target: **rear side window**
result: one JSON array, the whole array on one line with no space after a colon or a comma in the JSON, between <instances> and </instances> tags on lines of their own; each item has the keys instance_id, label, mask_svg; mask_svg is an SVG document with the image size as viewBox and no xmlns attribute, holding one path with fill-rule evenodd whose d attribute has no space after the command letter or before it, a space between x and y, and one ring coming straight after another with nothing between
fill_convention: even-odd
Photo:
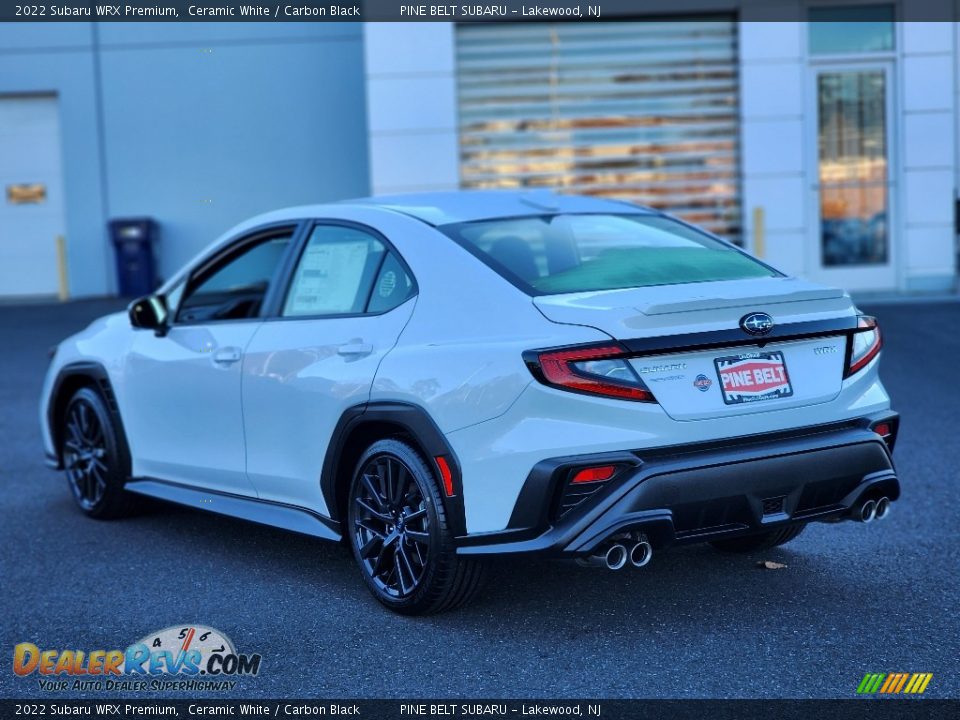
<instances>
[{"instance_id":1,"label":"rear side window","mask_svg":"<svg viewBox=\"0 0 960 720\"><path fill-rule=\"evenodd\" d=\"M655 215L559 214L555 215L502 219L447 225L440 229L523 290L533 295L570 293L698 282L779 276L776 272L736 249L678 221Z\"/></svg>"},{"instance_id":2,"label":"rear side window","mask_svg":"<svg viewBox=\"0 0 960 720\"><path fill-rule=\"evenodd\" d=\"M346 315L384 312L400 304L412 294L413 283L399 261L379 238L361 229L337 225L319 225L314 228L295 270L284 306L283 315L287 317L305 316Z\"/></svg>"},{"instance_id":3,"label":"rear side window","mask_svg":"<svg viewBox=\"0 0 960 720\"><path fill-rule=\"evenodd\" d=\"M367 311L371 313L382 313L397 307L413 294L413 282L394 252L387 252L371 291Z\"/></svg>"}]
</instances>

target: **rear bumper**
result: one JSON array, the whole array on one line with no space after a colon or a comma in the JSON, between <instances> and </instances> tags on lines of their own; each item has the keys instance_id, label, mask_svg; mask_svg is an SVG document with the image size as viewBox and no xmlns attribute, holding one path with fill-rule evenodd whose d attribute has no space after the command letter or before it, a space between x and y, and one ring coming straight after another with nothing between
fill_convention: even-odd
<instances>
[{"instance_id":1,"label":"rear bumper","mask_svg":"<svg viewBox=\"0 0 960 720\"><path fill-rule=\"evenodd\" d=\"M576 557L592 554L613 537L642 531L655 548L742 535L791 524L845 519L868 498L897 500L901 492L891 456L898 424L896 413L885 413L845 423L743 438L731 442L551 460L539 464L527 479L507 531L461 537L458 553L472 555L524 553L558 557ZM611 462L621 468L615 477L576 506L560 515L562 495L573 467ZM885 439L871 429L883 421L892 431Z\"/></svg>"}]
</instances>

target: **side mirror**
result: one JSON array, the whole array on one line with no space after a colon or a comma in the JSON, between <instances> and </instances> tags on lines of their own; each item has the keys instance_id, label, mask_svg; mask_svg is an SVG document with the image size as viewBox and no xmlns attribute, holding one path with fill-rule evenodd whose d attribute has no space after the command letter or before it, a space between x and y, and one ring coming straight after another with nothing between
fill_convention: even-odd
<instances>
[{"instance_id":1,"label":"side mirror","mask_svg":"<svg viewBox=\"0 0 960 720\"><path fill-rule=\"evenodd\" d=\"M165 298L161 295L149 295L137 299L131 303L128 309L128 313L131 324L134 328L155 330L159 334L165 334L168 313Z\"/></svg>"}]
</instances>

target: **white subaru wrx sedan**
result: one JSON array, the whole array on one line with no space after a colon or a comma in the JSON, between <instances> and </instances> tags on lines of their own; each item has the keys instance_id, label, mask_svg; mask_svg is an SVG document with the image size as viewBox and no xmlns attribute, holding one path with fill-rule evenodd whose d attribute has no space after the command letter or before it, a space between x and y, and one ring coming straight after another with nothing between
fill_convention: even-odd
<instances>
[{"instance_id":1,"label":"white subaru wrx sedan","mask_svg":"<svg viewBox=\"0 0 960 720\"><path fill-rule=\"evenodd\" d=\"M373 596L392 610L416 615L457 606L477 591L485 555L519 553L574 559L615 569L644 566L661 547L704 541L726 551L755 551L788 542L811 521L871 521L885 517L900 491L891 456L899 423L876 371L881 339L876 320L859 314L846 293L785 275L716 237L659 212L615 201L537 193L458 192L390 197L287 209L256 217L225 234L159 290L59 344L46 380L40 412L49 463L65 470L76 503L91 518L117 517L137 493L348 543Z\"/></svg>"}]
</instances>

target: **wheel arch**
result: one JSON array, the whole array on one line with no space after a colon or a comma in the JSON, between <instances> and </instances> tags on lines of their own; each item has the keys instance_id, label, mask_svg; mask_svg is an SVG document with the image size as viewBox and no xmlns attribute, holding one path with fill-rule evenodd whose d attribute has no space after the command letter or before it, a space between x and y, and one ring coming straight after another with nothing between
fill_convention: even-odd
<instances>
[{"instance_id":1,"label":"wheel arch","mask_svg":"<svg viewBox=\"0 0 960 720\"><path fill-rule=\"evenodd\" d=\"M73 395L81 388L88 387L96 391L102 397L117 431L120 440L122 456L121 460L126 468L130 467L129 447L115 395L107 370L101 363L90 361L83 361L67 364L59 372L54 382L46 412L46 419L54 450L54 460L56 469L63 469L62 442L62 420L68 404Z\"/></svg>"},{"instance_id":2,"label":"wheel arch","mask_svg":"<svg viewBox=\"0 0 960 720\"><path fill-rule=\"evenodd\" d=\"M342 534L346 536L345 520L350 483L357 464L363 452L376 440L393 437L406 440L422 455L435 474L440 474L435 460L440 455L446 459L451 472L454 495L449 496L440 488L449 524L455 536L465 535L465 521L460 464L441 431L425 409L412 403L381 401L352 406L343 413L334 430L325 456L321 479L321 489L331 518L340 524Z\"/></svg>"}]
</instances>

